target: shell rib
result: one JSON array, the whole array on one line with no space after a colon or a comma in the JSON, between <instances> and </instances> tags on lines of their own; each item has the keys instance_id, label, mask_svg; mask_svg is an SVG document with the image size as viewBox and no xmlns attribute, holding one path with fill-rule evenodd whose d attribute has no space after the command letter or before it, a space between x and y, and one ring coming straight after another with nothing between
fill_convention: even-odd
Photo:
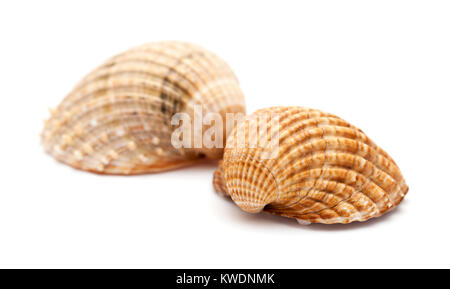
<instances>
[{"instance_id":1,"label":"shell rib","mask_svg":"<svg viewBox=\"0 0 450 289\"><path fill-rule=\"evenodd\" d=\"M257 111L234 129L227 141L223 160L214 175L214 187L216 191L229 196L242 210L253 213L265 212L296 219L302 224L315 223L349 223L355 221L364 221L370 218L380 216L397 206L408 192L408 188L399 169L390 156L367 137L362 131L336 116L316 110L297 107L274 107ZM270 158L264 157L273 153L274 146L249 146L249 141L254 135L249 128L255 124L257 117L266 114L277 116L278 149L276 154L272 154ZM238 132L245 132L245 145L239 147L235 142ZM274 138L275 133L268 133Z\"/></svg>"},{"instance_id":2,"label":"shell rib","mask_svg":"<svg viewBox=\"0 0 450 289\"><path fill-rule=\"evenodd\" d=\"M162 171L189 164L204 155L216 159L222 156L223 148L215 148L198 147L194 149L176 148L171 144L171 135L175 128L170 121L176 113L185 112L194 120L194 107L200 105L203 115L212 112L223 114L229 113L245 113L244 97L234 74L225 62L207 50L192 44L172 41L149 44L134 48L112 58L85 77L62 102L46 122L42 135L42 142L46 151L60 161L79 169L108 174L133 174Z\"/></svg>"}]
</instances>

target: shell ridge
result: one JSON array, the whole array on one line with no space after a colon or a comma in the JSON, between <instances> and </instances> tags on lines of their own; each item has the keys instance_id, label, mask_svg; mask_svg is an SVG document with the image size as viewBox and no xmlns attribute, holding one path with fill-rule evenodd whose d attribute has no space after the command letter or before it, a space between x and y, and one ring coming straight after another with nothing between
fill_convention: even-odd
<instances>
[{"instance_id":1,"label":"shell ridge","mask_svg":"<svg viewBox=\"0 0 450 289\"><path fill-rule=\"evenodd\" d=\"M291 155L284 152L285 156L280 162L277 166L277 168L273 171L277 174L281 167L286 167L288 166L306 159L311 159L317 158L318 155L322 156L323 155L325 159L324 161L326 164L326 159L328 155L335 153L338 153L361 159L378 169L393 179L398 181L392 173L386 168L382 167L378 164L370 159L364 156L356 155L350 152L344 148L341 149L337 148L333 148L333 150L328 149L324 150L317 150L311 146L310 150L306 150L302 155L295 158ZM315 137L305 142L303 142L300 148L310 145L314 143L318 140L325 140L326 148L328 143L327 140L319 137ZM339 137L335 139L347 139L352 142L359 146L367 146L366 144L347 138ZM299 148L295 147L290 150L294 156L296 153L295 149ZM287 174L284 179L288 178L292 175ZM288 162L284 164L283 160L288 160ZM368 147L372 150L374 148ZM327 155L326 152L330 153ZM383 156L379 156L383 158Z\"/></svg>"},{"instance_id":2,"label":"shell ridge","mask_svg":"<svg viewBox=\"0 0 450 289\"><path fill-rule=\"evenodd\" d=\"M299 143L302 147L306 145L310 145L317 141L319 141L322 139L326 139L347 140L351 141L355 143L355 145L360 145L360 143L370 148L375 152L375 149L366 143L359 139L352 139L346 136L342 135L334 136L330 136L324 132L324 127L309 126L311 127L306 127L300 130L298 133L290 135L291 139L290 143L291 142ZM287 155L283 158L288 160L288 154L295 151L297 148L297 146L290 146L283 150L280 150L280 154ZM322 136L320 137L312 133L316 130L321 128L322 132ZM280 146L287 143L280 141Z\"/></svg>"},{"instance_id":3,"label":"shell ridge","mask_svg":"<svg viewBox=\"0 0 450 289\"><path fill-rule=\"evenodd\" d=\"M346 186L351 187L354 191L351 195L350 197L358 193L358 192L363 194L366 195L378 208L378 202L373 199L363 191L363 188L367 186L367 185L371 183L384 193L383 195L388 197L389 198L389 202L387 203L392 203L389 197L389 193L384 190L375 183L369 178L363 175L358 172L351 169L339 167L330 167L330 169L339 169L346 172L346 176L342 179L346 180L348 179L348 175L350 172L354 173L354 174L364 178L364 184L360 185L359 188L356 187L350 183L327 178L326 181L333 181L337 183L340 183ZM311 170L316 170L320 168L309 169L303 172L307 172ZM304 199L304 197L294 203L296 204L300 202ZM313 190L316 185L316 181L313 187L312 188ZM291 184L286 184L288 185L286 185L282 187L287 187Z\"/></svg>"},{"instance_id":4,"label":"shell ridge","mask_svg":"<svg viewBox=\"0 0 450 289\"><path fill-rule=\"evenodd\" d=\"M144 51L138 52L143 54L143 58L138 58L131 60L135 62L145 63L149 64L147 72L154 70L160 67L163 68L167 68L167 71L171 73L175 72L179 76L191 83L195 87L197 86L195 82L190 79L183 73L177 70L171 66L175 65L177 66L181 64L188 66L190 66L183 61L188 58L193 57L197 55L204 55L205 51L197 51L191 52L181 56L173 56L166 53L158 53L159 56L170 58L176 63L171 65L162 62L158 62L155 60L148 60L149 57ZM119 59L115 59L114 64L109 64L106 68L105 74L110 74L110 70L114 65L128 61L129 59ZM75 98L75 103L83 101L83 99L90 96L89 94L87 95L82 94L81 98L77 100ZM79 91L77 85L74 90L70 93L69 97L76 95ZM198 78L201 78L199 72L191 68L191 70L196 74ZM92 74L98 73L100 68L93 71L88 77ZM126 53L122 53L124 57L130 57ZM157 79L162 77L155 73ZM167 72L165 76L167 78Z\"/></svg>"},{"instance_id":5,"label":"shell ridge","mask_svg":"<svg viewBox=\"0 0 450 289\"><path fill-rule=\"evenodd\" d=\"M87 81L83 82L70 93L74 95L80 93L80 90L84 89L89 86L101 80L105 81L109 79L113 79L119 76L131 76L129 75L139 76L142 78L146 78L149 76L155 79L159 79L162 77L155 72L144 70L139 70L135 68L134 70L130 68L131 69L125 70L119 70L112 73L109 71L104 71L102 74L92 78ZM187 90L177 84L179 83L172 82L170 83L175 86L181 90ZM190 81L189 78L185 80ZM165 66L168 68L170 66Z\"/></svg>"},{"instance_id":6,"label":"shell ridge","mask_svg":"<svg viewBox=\"0 0 450 289\"><path fill-rule=\"evenodd\" d=\"M319 200L314 199L309 197L308 198L315 202L319 202L323 204L324 208L321 209L316 211L312 210L310 210L310 212L301 213L297 213L292 216L288 216L290 217L303 219L310 220L310 218L304 218L304 217L312 215L319 215L323 212L327 210L331 210L339 217L337 218L342 218L342 214L337 210L337 207L343 204L345 204L353 208L354 212L352 215L358 215L358 218L354 217L353 218L349 220L349 222L354 221L361 221L365 220L364 217L367 217L368 214L361 214L361 212L353 203L349 202L350 199L354 197L355 193L350 196L340 201L336 204L329 207L327 207L325 203L323 203ZM379 213L379 211L375 204L374 205L377 212L375 215ZM322 218L319 219L323 220Z\"/></svg>"},{"instance_id":7,"label":"shell ridge","mask_svg":"<svg viewBox=\"0 0 450 289\"><path fill-rule=\"evenodd\" d=\"M170 87L164 87L163 83L159 86L155 80L143 79L139 79L139 83L120 84L112 83L107 83L86 94L82 94L82 97L70 101L60 105L64 105L57 110L64 110L70 107L76 107L86 100L91 99L91 102L95 102L99 101L103 98L108 98L112 96L120 97L116 95L125 95L135 93L140 93L147 96L158 96L158 95L162 89L166 90ZM175 90L173 94L175 98L176 97L183 98L181 97L185 95L182 93L177 93ZM136 82L136 78L132 81ZM187 99L190 97L186 97Z\"/></svg>"},{"instance_id":8,"label":"shell ridge","mask_svg":"<svg viewBox=\"0 0 450 289\"><path fill-rule=\"evenodd\" d=\"M367 185L371 180L366 177L365 183L358 188L348 183L343 182L334 180L324 179L324 181L329 182L335 182L333 183L344 185L345 188L349 188L351 191L347 198L341 198L334 206L338 206L341 202L345 202L357 194L361 194L367 197L378 210L377 203L368 195L363 192L363 188L367 186ZM317 179L315 179L313 184L308 190L305 196L299 198L297 201L286 206L275 206L278 208L286 208L293 207L301 203L305 199L310 198L310 192L316 190L324 193L328 195L332 195L335 197L339 198L333 191L317 188ZM286 191L285 195L293 191ZM298 189L294 192L301 191L301 189ZM318 213L313 211L312 213ZM304 214L309 214L308 212Z\"/></svg>"},{"instance_id":9,"label":"shell ridge","mask_svg":"<svg viewBox=\"0 0 450 289\"><path fill-rule=\"evenodd\" d=\"M299 182L298 184L287 186L284 194L288 195L294 192L298 194L295 195L300 197L294 202L285 205L281 204L276 205L277 208L286 208L293 207L299 205L303 198L303 196L301 196L302 188L303 187L311 188L312 187L316 190L320 191L327 195L327 197L331 197L337 199L336 203L351 197L356 191L354 187L350 185L340 181L324 179L320 184L322 186L314 186L315 182L312 184L308 184L312 180L307 180ZM334 191L338 186L341 188L339 193ZM330 189L326 188L330 185L334 185L334 187ZM294 186L296 188L289 189ZM308 191L305 195L309 193L309 189Z\"/></svg>"},{"instance_id":10,"label":"shell ridge","mask_svg":"<svg viewBox=\"0 0 450 289\"><path fill-rule=\"evenodd\" d=\"M296 214L296 217L300 217L312 214L319 214L324 211L329 209L335 211L336 214L341 215L334 209L338 206L343 203L345 203L351 206L356 210L354 211L358 211L354 205L348 202L352 197L353 195L345 199L340 201L336 204L329 207L326 207L317 211L308 212L306 213L302 213ZM318 202L323 203L319 200L310 198L309 196L308 198L315 202ZM326 206L326 204L323 205Z\"/></svg>"},{"instance_id":11,"label":"shell ridge","mask_svg":"<svg viewBox=\"0 0 450 289\"><path fill-rule=\"evenodd\" d=\"M103 97L95 102L92 106L87 109L75 114L70 121L68 121L64 124L74 124L85 118L90 116L90 114L94 114L98 111L105 109L109 106L116 105L126 105L130 103L139 104L135 110L139 108L140 109L144 109L145 101L138 101L131 99L123 99L121 100L116 98L112 99L109 97ZM135 94L129 93L130 96L134 95L138 96L139 95L145 95L143 94ZM66 130L72 129L66 125L64 128ZM154 95L155 101L161 101Z\"/></svg>"},{"instance_id":12,"label":"shell ridge","mask_svg":"<svg viewBox=\"0 0 450 289\"><path fill-rule=\"evenodd\" d=\"M374 172L378 169L374 166L372 172L364 174L363 172L355 170L355 169L350 166L345 166L338 164L334 164L324 168L326 169L339 169L348 172L353 172L358 175L367 178L371 179L374 184L385 192L387 193L386 189L379 186L378 182L375 182L372 177ZM287 182L292 179L296 176L307 173L308 172L315 169L320 169L321 171L322 177L323 179L323 172L324 166L323 168L322 164L317 164L316 166L312 165L305 168L299 171L294 171L285 177L283 179L280 183L282 184L282 187L288 186L290 183L285 184L285 182ZM377 170L385 174L390 177L390 176L381 170ZM319 154L323 154L324 153L320 152L315 155Z\"/></svg>"},{"instance_id":13,"label":"shell ridge","mask_svg":"<svg viewBox=\"0 0 450 289\"><path fill-rule=\"evenodd\" d=\"M108 118L94 126L90 125L87 128L83 126L83 133L74 140L74 144L81 142L82 143L86 142L85 135L90 135L94 132L98 130L99 131L103 131L101 130L108 132L102 127L107 127L112 124L113 124L123 117L123 112L118 111L108 115ZM73 128L76 123L79 123L81 118L82 119L89 116L87 115L96 111L93 107L92 111L80 114L78 114L78 117L74 118L74 122L67 124L63 130L59 130L53 133L53 142L51 139L49 143L50 147L58 139L54 136L62 135ZM101 118L96 118L97 122L104 119ZM126 123L126 121L122 120L121 119L121 123ZM97 139L101 137L100 135L96 135ZM154 117L149 118L153 120L155 115L150 115ZM103 107L99 107L96 109L100 109ZM141 114L140 118L144 117ZM138 117L133 117L136 118Z\"/></svg>"}]
</instances>

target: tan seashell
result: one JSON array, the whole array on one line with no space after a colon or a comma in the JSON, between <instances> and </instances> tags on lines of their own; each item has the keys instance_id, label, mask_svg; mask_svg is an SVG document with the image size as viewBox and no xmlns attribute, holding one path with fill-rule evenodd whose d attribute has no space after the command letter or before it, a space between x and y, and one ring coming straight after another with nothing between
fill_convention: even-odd
<instances>
[{"instance_id":1,"label":"tan seashell","mask_svg":"<svg viewBox=\"0 0 450 289\"><path fill-rule=\"evenodd\" d=\"M216 159L222 156L223 148L215 148L197 147L193 149L175 148L171 143L171 135L175 127L171 123L172 115L183 111L193 119L194 105L201 105L202 113L217 112L224 116L227 113L245 113L244 97L234 74L225 62L210 52L196 45L172 41L148 44L131 49L110 59L85 77L61 103L46 123L42 135L42 142L46 151L60 161L79 169L108 174L133 174L162 171L189 164L195 161L203 155ZM223 141L227 137L224 132Z\"/></svg>"},{"instance_id":2,"label":"tan seashell","mask_svg":"<svg viewBox=\"0 0 450 289\"><path fill-rule=\"evenodd\" d=\"M362 131L336 116L316 110L297 107L274 107L258 111L236 126L228 138L223 160L214 175L214 190L229 196L244 211L255 213L262 211L299 220L301 224L316 223L349 223L355 221L364 221L373 217L378 217L394 208L400 203L409 189L399 169L391 157L367 137ZM278 141L277 154L269 155L274 151L274 147L248 146L249 141L254 134L249 128L255 125L257 117L270 114L270 119L279 121L268 123L279 128L268 134ZM242 146L236 145L237 132L244 132L246 143Z\"/></svg>"}]
</instances>

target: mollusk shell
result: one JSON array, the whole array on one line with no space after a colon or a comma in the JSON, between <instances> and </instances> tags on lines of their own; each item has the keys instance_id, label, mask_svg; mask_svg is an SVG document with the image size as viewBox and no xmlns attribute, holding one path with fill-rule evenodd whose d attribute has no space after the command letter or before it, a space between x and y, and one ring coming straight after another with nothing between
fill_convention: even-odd
<instances>
[{"instance_id":1,"label":"mollusk shell","mask_svg":"<svg viewBox=\"0 0 450 289\"><path fill-rule=\"evenodd\" d=\"M362 131L336 116L316 110L297 107L274 107L257 111L236 127L228 138L223 160L214 175L213 183L216 191L229 196L244 211L255 213L262 211L269 213L297 219L301 224L316 223L332 224L366 220L373 217L377 217L391 210L399 204L409 189L399 169L391 157L366 136ZM250 136L249 129L256 116L269 113L278 115L278 152L275 158L262 158L263 154L274 147L250 148L247 144ZM237 133L245 130L246 143L242 148L232 143Z\"/></svg>"},{"instance_id":2,"label":"mollusk shell","mask_svg":"<svg viewBox=\"0 0 450 289\"><path fill-rule=\"evenodd\" d=\"M202 155L215 159L220 158L223 153L223 148L213 148L199 147L194 149L176 148L171 144L171 135L174 129L171 119L174 114L185 111L193 120L194 106L199 105L203 114L214 112L224 115L228 113L245 113L244 97L234 74L225 62L210 52L193 44L171 41L148 44L131 49L110 59L85 77L61 103L46 122L42 135L44 149L58 160L79 169L108 174L132 174L162 171L194 162Z\"/></svg>"}]
</instances>

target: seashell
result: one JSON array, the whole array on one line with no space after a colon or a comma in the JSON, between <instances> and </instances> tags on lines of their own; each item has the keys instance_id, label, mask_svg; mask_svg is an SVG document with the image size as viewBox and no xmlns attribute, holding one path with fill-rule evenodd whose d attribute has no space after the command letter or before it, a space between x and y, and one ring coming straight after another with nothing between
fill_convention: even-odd
<instances>
[{"instance_id":1,"label":"seashell","mask_svg":"<svg viewBox=\"0 0 450 289\"><path fill-rule=\"evenodd\" d=\"M349 223L355 221L363 221L380 216L396 207L402 200L409 189L399 169L391 157L366 136L364 132L338 117L318 110L295 107L273 107L257 111L235 127L227 141L223 160L214 175L214 187L217 192L227 195L243 210L252 213L264 212L296 219L302 224L317 223L331 224L336 223ZM261 127L260 116L265 116L271 129L267 134L269 142L263 145L249 146L253 138L261 139L261 130L251 130L252 127ZM236 141L238 132L242 133L241 142Z\"/></svg>"},{"instance_id":2,"label":"seashell","mask_svg":"<svg viewBox=\"0 0 450 289\"><path fill-rule=\"evenodd\" d=\"M192 163L204 155L215 160L223 155L223 144L227 138L223 131L221 146L209 148L202 146L176 148L172 145L171 136L175 128L171 120L178 113L185 113L193 120L195 114L219 113L222 117L227 113L245 113L244 97L239 87L238 80L225 62L212 53L194 44L171 41L148 44L131 49L108 60L84 78L61 103L46 122L42 135L42 142L46 151L60 161L78 169L107 174L134 174L163 171ZM201 125L204 131L211 126ZM201 107L198 112L194 107Z\"/></svg>"}]
</instances>

